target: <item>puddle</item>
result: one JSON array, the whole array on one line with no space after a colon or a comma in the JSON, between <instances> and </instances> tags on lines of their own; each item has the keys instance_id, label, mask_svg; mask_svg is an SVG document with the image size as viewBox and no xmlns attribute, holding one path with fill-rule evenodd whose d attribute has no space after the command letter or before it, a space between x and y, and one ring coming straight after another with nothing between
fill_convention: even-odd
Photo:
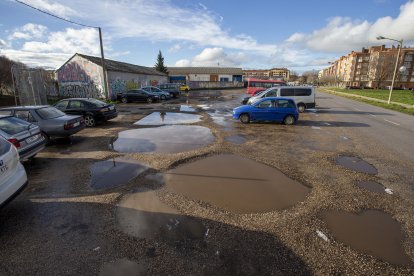
<instances>
[{"instance_id":1,"label":"puddle","mask_svg":"<svg viewBox=\"0 0 414 276\"><path fill-rule=\"evenodd\" d=\"M118 205L117 212L118 221L123 231L130 235L141 238L160 239L174 242L187 239L202 239L206 230L198 220L187 216L181 215L178 210L172 208L160 201L155 192L151 190L143 188L135 193L125 196Z\"/></svg>"},{"instance_id":2,"label":"puddle","mask_svg":"<svg viewBox=\"0 0 414 276\"><path fill-rule=\"evenodd\" d=\"M175 153L197 149L213 143L215 139L210 129L202 126L189 126L175 125L173 126L166 126L151 128L127 130L118 133L118 139L111 143L112 149L119 152L132 153L152 152L163 153Z\"/></svg>"},{"instance_id":3,"label":"puddle","mask_svg":"<svg viewBox=\"0 0 414 276\"><path fill-rule=\"evenodd\" d=\"M181 105L179 110L181 111L179 112L196 112L196 110L192 107L188 105Z\"/></svg>"},{"instance_id":4,"label":"puddle","mask_svg":"<svg viewBox=\"0 0 414 276\"><path fill-rule=\"evenodd\" d=\"M365 161L357 157L345 156L340 156L336 159L336 163L344 167L355 171L373 175L378 173L377 169L372 165Z\"/></svg>"},{"instance_id":5,"label":"puddle","mask_svg":"<svg viewBox=\"0 0 414 276\"><path fill-rule=\"evenodd\" d=\"M165 125L182 124L186 124L193 123L201 121L201 115L189 114L184 113L162 112L154 112L149 115L134 123L134 125Z\"/></svg>"},{"instance_id":6,"label":"puddle","mask_svg":"<svg viewBox=\"0 0 414 276\"><path fill-rule=\"evenodd\" d=\"M233 136L229 136L225 137L225 140L235 144L242 144L246 142L248 140L242 135L231 135Z\"/></svg>"},{"instance_id":7,"label":"puddle","mask_svg":"<svg viewBox=\"0 0 414 276\"><path fill-rule=\"evenodd\" d=\"M385 194L386 193L385 190L384 186L383 186L379 183L372 181L361 181L356 183L356 185L359 187L372 192Z\"/></svg>"},{"instance_id":8,"label":"puddle","mask_svg":"<svg viewBox=\"0 0 414 276\"><path fill-rule=\"evenodd\" d=\"M197 105L197 106L204 110L209 110L210 108L210 106L206 104L201 104Z\"/></svg>"},{"instance_id":9,"label":"puddle","mask_svg":"<svg viewBox=\"0 0 414 276\"><path fill-rule=\"evenodd\" d=\"M108 263L104 264L100 270L99 275L100 276L110 276L115 275L122 276L143 275L145 274L146 270L143 265L137 263L127 259L120 259L113 262Z\"/></svg>"},{"instance_id":10,"label":"puddle","mask_svg":"<svg viewBox=\"0 0 414 276\"><path fill-rule=\"evenodd\" d=\"M348 245L354 249L373 256L393 264L402 265L412 265L411 261L404 251L402 244L404 237L400 223L393 219L392 216L381 211L375 210L367 210L357 214L341 211L331 211L323 212L322 216L335 238L343 243Z\"/></svg>"},{"instance_id":11,"label":"puddle","mask_svg":"<svg viewBox=\"0 0 414 276\"><path fill-rule=\"evenodd\" d=\"M278 170L245 158L235 155L217 155L186 164L169 171L164 174L164 180L169 188L177 193L182 194L193 200L200 200L234 213L256 213L284 209L289 207L305 199L311 189L289 178Z\"/></svg>"},{"instance_id":12,"label":"puddle","mask_svg":"<svg viewBox=\"0 0 414 276\"><path fill-rule=\"evenodd\" d=\"M97 162L92 165L90 170L91 172L91 178L90 185L93 189L98 190L108 189L124 185L137 176L146 170L148 167L134 160L129 159L125 158L114 158L108 160Z\"/></svg>"}]
</instances>

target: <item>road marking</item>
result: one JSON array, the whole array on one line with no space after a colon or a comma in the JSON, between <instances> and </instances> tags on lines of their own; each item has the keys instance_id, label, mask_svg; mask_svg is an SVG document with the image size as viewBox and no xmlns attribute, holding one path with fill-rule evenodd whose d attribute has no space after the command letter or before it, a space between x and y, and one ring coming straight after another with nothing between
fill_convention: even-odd
<instances>
[{"instance_id":1,"label":"road marking","mask_svg":"<svg viewBox=\"0 0 414 276\"><path fill-rule=\"evenodd\" d=\"M400 124L386 119L383 119L386 121L392 124L399 126Z\"/></svg>"},{"instance_id":2,"label":"road marking","mask_svg":"<svg viewBox=\"0 0 414 276\"><path fill-rule=\"evenodd\" d=\"M378 117L376 115L369 113L368 114L374 117Z\"/></svg>"},{"instance_id":3,"label":"road marking","mask_svg":"<svg viewBox=\"0 0 414 276\"><path fill-rule=\"evenodd\" d=\"M331 124L327 122L324 122L325 125L330 126Z\"/></svg>"},{"instance_id":4,"label":"road marking","mask_svg":"<svg viewBox=\"0 0 414 276\"><path fill-rule=\"evenodd\" d=\"M310 128L320 130L322 128L320 127L313 126Z\"/></svg>"}]
</instances>

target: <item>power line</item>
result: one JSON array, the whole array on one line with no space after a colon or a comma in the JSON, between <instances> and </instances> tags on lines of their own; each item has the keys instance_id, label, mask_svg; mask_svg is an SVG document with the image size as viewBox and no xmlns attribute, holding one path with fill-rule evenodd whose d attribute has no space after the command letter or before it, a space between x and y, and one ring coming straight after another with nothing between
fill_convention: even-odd
<instances>
[{"instance_id":1,"label":"power line","mask_svg":"<svg viewBox=\"0 0 414 276\"><path fill-rule=\"evenodd\" d=\"M14 0L17 2L24 5L41 12L43 13L67 22L77 25L85 27L93 28L97 28L99 27L93 26L91 26L76 22L64 18L53 14L35 7L21 1L17 0Z\"/></svg>"}]
</instances>

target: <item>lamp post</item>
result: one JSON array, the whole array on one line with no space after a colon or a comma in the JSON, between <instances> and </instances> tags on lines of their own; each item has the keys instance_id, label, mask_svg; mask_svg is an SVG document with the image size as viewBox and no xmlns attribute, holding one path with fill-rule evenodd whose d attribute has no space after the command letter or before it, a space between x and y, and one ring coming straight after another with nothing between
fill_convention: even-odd
<instances>
[{"instance_id":1,"label":"lamp post","mask_svg":"<svg viewBox=\"0 0 414 276\"><path fill-rule=\"evenodd\" d=\"M392 81L390 89L389 97L388 102L389 105L391 101L391 99L392 93L395 80L397 68L398 66L399 58L403 42L403 40L398 40L390 38L388 38L381 36L379 36L375 39L380 40L384 40L384 39L398 42L399 44L399 48L397 56L394 70L393 75Z\"/></svg>"}]
</instances>

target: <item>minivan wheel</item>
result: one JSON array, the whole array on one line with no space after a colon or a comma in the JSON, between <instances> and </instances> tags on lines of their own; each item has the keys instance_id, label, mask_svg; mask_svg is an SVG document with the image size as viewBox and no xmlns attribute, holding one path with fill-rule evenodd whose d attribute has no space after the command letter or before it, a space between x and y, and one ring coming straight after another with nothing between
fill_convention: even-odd
<instances>
[{"instance_id":1,"label":"minivan wheel","mask_svg":"<svg viewBox=\"0 0 414 276\"><path fill-rule=\"evenodd\" d=\"M85 118L85 124L87 127L91 127L95 126L96 123L94 117L90 115L86 115Z\"/></svg>"},{"instance_id":2,"label":"minivan wheel","mask_svg":"<svg viewBox=\"0 0 414 276\"><path fill-rule=\"evenodd\" d=\"M298 107L298 111L301 113L303 113L305 110L305 105L303 104L298 104L297 107Z\"/></svg>"},{"instance_id":3,"label":"minivan wheel","mask_svg":"<svg viewBox=\"0 0 414 276\"><path fill-rule=\"evenodd\" d=\"M250 122L250 118L249 114L243 113L245 114L241 114L239 118L239 119L242 123L246 124Z\"/></svg>"},{"instance_id":4,"label":"minivan wheel","mask_svg":"<svg viewBox=\"0 0 414 276\"><path fill-rule=\"evenodd\" d=\"M126 97L123 97L121 100L122 103L128 103L128 101Z\"/></svg>"},{"instance_id":5,"label":"minivan wheel","mask_svg":"<svg viewBox=\"0 0 414 276\"><path fill-rule=\"evenodd\" d=\"M149 97L148 99L147 97L147 102L150 103L154 102L153 101L151 97Z\"/></svg>"},{"instance_id":6,"label":"minivan wheel","mask_svg":"<svg viewBox=\"0 0 414 276\"><path fill-rule=\"evenodd\" d=\"M295 119L292 115L288 115L284 118L283 123L286 125L293 125L295 123Z\"/></svg>"}]
</instances>

